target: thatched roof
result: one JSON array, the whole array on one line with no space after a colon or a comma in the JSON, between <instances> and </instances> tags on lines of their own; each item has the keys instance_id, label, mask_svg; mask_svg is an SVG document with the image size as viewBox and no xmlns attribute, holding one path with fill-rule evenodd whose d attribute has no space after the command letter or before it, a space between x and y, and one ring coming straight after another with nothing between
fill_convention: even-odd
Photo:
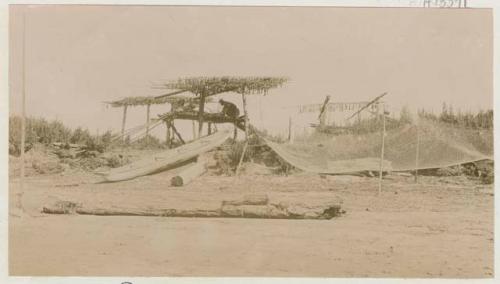
<instances>
[{"instance_id":1,"label":"thatched roof","mask_svg":"<svg viewBox=\"0 0 500 284\"><path fill-rule=\"evenodd\" d=\"M250 94L267 94L268 89L277 88L284 84L289 79L281 77L195 77L183 78L165 83L161 84L161 88L176 90L175 92L169 94L158 96L147 96L129 97L114 101L108 102L112 107L133 106L140 106L156 104L175 103L182 99L195 103L199 102L199 98L179 97L175 97L171 96L187 91L197 95L203 94L205 97L227 92L232 92ZM210 100L205 101L210 102Z\"/></svg>"},{"instance_id":2,"label":"thatched roof","mask_svg":"<svg viewBox=\"0 0 500 284\"><path fill-rule=\"evenodd\" d=\"M280 87L289 79L281 77L191 77L189 78L183 78L165 83L162 86L167 89L183 90L188 91L197 95L203 94L205 96L210 96L226 92L232 92L250 94L266 94L269 89Z\"/></svg>"},{"instance_id":3,"label":"thatched roof","mask_svg":"<svg viewBox=\"0 0 500 284\"><path fill-rule=\"evenodd\" d=\"M199 103L199 98L193 97L186 97L174 96L168 97L146 96L139 96L135 97L128 97L118 100L105 103L109 104L113 107L121 107L126 105L129 106L141 106L157 104L166 104L164 103L174 104L182 100L186 102L191 102L197 104ZM211 102L208 99L207 102Z\"/></svg>"}]
</instances>

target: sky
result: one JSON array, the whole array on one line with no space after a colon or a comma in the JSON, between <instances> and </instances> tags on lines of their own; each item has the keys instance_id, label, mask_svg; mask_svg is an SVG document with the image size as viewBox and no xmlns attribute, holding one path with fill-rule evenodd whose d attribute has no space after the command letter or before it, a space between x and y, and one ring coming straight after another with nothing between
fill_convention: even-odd
<instances>
[{"instance_id":1,"label":"sky","mask_svg":"<svg viewBox=\"0 0 500 284\"><path fill-rule=\"evenodd\" d=\"M41 6L11 6L9 46L10 113L21 113L22 80L23 12L25 16L25 64L26 110L28 115L60 120L71 127L83 126L95 134L109 130L118 131L121 127L122 109L106 107L103 102L130 96L146 96L162 94L164 90L152 89L153 84L190 76L285 76L291 80L281 88L272 89L266 97L249 96L249 116L253 124L274 132L287 131L289 117L293 117L295 127L301 128L316 120L317 115L297 115L295 107L302 104L321 103L328 94L333 102L366 101L386 91L385 101L395 114L403 106L440 111L443 101L463 111L493 108L493 18L490 9L463 9L275 7L123 6ZM144 123L146 118L145 107L129 108L127 128ZM241 97L233 93L221 96L241 106ZM167 110L167 105L151 107L153 117ZM191 133L191 122L179 123L181 131ZM165 131L157 129L157 136ZM217 105L208 107L217 110Z\"/></svg>"}]
</instances>

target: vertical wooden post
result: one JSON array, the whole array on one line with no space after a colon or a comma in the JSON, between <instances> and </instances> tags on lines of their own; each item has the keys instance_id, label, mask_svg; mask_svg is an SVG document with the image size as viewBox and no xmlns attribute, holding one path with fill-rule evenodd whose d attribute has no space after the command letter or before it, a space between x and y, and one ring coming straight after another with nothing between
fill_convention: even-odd
<instances>
[{"instance_id":1,"label":"vertical wooden post","mask_svg":"<svg viewBox=\"0 0 500 284\"><path fill-rule=\"evenodd\" d=\"M149 126L150 120L150 104L147 105L146 123L146 141L149 142L149 136L150 124Z\"/></svg>"},{"instance_id":2,"label":"vertical wooden post","mask_svg":"<svg viewBox=\"0 0 500 284\"><path fill-rule=\"evenodd\" d=\"M22 58L23 69L22 74L22 99L21 122L21 144L20 149L21 163L21 167L20 171L21 175L21 185L23 185L23 181L25 174L25 167L24 165L25 161L25 151L26 129L26 122L25 115L26 107L25 109L26 83L26 68L25 59L26 43L25 45L26 39L26 22L25 17L26 11L23 11L23 35Z\"/></svg>"},{"instance_id":3,"label":"vertical wooden post","mask_svg":"<svg viewBox=\"0 0 500 284\"><path fill-rule=\"evenodd\" d=\"M376 109L376 121L379 122L380 118L380 103L378 103Z\"/></svg>"},{"instance_id":4,"label":"vertical wooden post","mask_svg":"<svg viewBox=\"0 0 500 284\"><path fill-rule=\"evenodd\" d=\"M168 121L165 123L166 127L166 144L167 148L171 149L171 132L170 121Z\"/></svg>"},{"instance_id":5,"label":"vertical wooden post","mask_svg":"<svg viewBox=\"0 0 500 284\"><path fill-rule=\"evenodd\" d=\"M199 111L198 124L199 122L198 129L198 138L202 136L203 122L203 118L205 103L205 94L203 93L201 94L200 95Z\"/></svg>"},{"instance_id":6,"label":"vertical wooden post","mask_svg":"<svg viewBox=\"0 0 500 284\"><path fill-rule=\"evenodd\" d=\"M122 139L125 140L124 134L125 132L126 119L127 113L127 109L128 105L124 105L123 112L122 123L122 127L121 131Z\"/></svg>"},{"instance_id":7,"label":"vertical wooden post","mask_svg":"<svg viewBox=\"0 0 500 284\"><path fill-rule=\"evenodd\" d=\"M146 127L146 136L150 135L149 134L150 126L149 127L150 117L150 104L148 104L147 107L146 122L147 126Z\"/></svg>"},{"instance_id":8,"label":"vertical wooden post","mask_svg":"<svg viewBox=\"0 0 500 284\"><path fill-rule=\"evenodd\" d=\"M381 153L380 164L379 179L379 183L378 194L380 195L382 187L382 179L383 173L382 175L383 169L384 156L385 144L386 124L385 113L385 107L383 103L381 103L382 105L382 119L383 123L382 132L382 138Z\"/></svg>"},{"instance_id":9,"label":"vertical wooden post","mask_svg":"<svg viewBox=\"0 0 500 284\"><path fill-rule=\"evenodd\" d=\"M20 191L17 195L17 201L16 207L22 211L25 211L22 202L22 197L24 193L24 188L25 166L25 151L26 129L26 68L25 58L26 50L26 7L23 13L23 35L22 58L23 69L22 74L22 99L21 122L21 138L20 155L21 159L20 178Z\"/></svg>"},{"instance_id":10,"label":"vertical wooden post","mask_svg":"<svg viewBox=\"0 0 500 284\"><path fill-rule=\"evenodd\" d=\"M196 133L197 135L196 130L196 125L194 120L192 120L192 128L193 140L195 140L197 136Z\"/></svg>"},{"instance_id":11,"label":"vertical wooden post","mask_svg":"<svg viewBox=\"0 0 500 284\"><path fill-rule=\"evenodd\" d=\"M415 176L414 178L416 184L418 181L418 176L419 158L420 138L420 133L419 126L417 123L416 127L417 139L416 150L415 167Z\"/></svg>"},{"instance_id":12,"label":"vertical wooden post","mask_svg":"<svg viewBox=\"0 0 500 284\"><path fill-rule=\"evenodd\" d=\"M240 160L236 169L236 176L238 176L241 165L245 155L248 144L249 132L248 134L249 125L248 114L246 106L246 98L244 90L242 93L243 107L245 119L245 142L243 150L241 155Z\"/></svg>"},{"instance_id":13,"label":"vertical wooden post","mask_svg":"<svg viewBox=\"0 0 500 284\"><path fill-rule=\"evenodd\" d=\"M210 122L208 122L207 126L208 130L207 128L207 134L210 135L212 134L212 123Z\"/></svg>"},{"instance_id":14,"label":"vertical wooden post","mask_svg":"<svg viewBox=\"0 0 500 284\"><path fill-rule=\"evenodd\" d=\"M249 121L246 102L246 97L245 93L242 93L243 108L244 112L245 124L245 139L248 143L249 133L248 131L249 127Z\"/></svg>"}]
</instances>

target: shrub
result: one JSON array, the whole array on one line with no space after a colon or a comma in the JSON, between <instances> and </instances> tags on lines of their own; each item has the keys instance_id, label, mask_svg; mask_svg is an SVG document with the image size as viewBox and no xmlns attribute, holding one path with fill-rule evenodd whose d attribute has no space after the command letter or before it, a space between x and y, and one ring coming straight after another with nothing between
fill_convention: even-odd
<instances>
[{"instance_id":1,"label":"shrub","mask_svg":"<svg viewBox=\"0 0 500 284\"><path fill-rule=\"evenodd\" d=\"M102 152L111 144L111 132L107 131L103 136L91 135L88 130L80 127L74 130L74 131L63 125L59 120L48 121L43 118L38 118L28 117L26 120L26 144L25 152L36 143L41 143L45 145L49 145L54 142L71 143L86 145L87 149ZM17 156L20 154L21 136L21 117L15 115L9 116L9 154Z\"/></svg>"}]
</instances>

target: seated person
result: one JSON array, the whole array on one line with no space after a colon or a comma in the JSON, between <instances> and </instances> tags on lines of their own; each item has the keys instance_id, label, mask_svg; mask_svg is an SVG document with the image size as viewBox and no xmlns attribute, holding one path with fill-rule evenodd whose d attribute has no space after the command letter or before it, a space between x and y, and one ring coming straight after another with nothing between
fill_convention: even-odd
<instances>
[{"instance_id":1,"label":"seated person","mask_svg":"<svg viewBox=\"0 0 500 284\"><path fill-rule=\"evenodd\" d=\"M237 119L239 116L240 112L236 105L230 102L220 99L219 102L223 107L221 113L225 116L229 117L233 119Z\"/></svg>"}]
</instances>

